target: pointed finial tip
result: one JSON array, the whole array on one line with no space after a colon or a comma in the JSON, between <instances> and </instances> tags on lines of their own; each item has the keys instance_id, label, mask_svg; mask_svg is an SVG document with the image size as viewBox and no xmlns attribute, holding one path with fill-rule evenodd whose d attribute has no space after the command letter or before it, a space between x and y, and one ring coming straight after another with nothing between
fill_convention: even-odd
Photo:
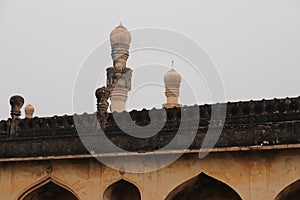
<instances>
[{"instance_id":1,"label":"pointed finial tip","mask_svg":"<svg viewBox=\"0 0 300 200\"><path fill-rule=\"evenodd\" d=\"M126 28L123 26L123 22L121 20L120 23L116 28Z\"/></svg>"},{"instance_id":2,"label":"pointed finial tip","mask_svg":"<svg viewBox=\"0 0 300 200\"><path fill-rule=\"evenodd\" d=\"M174 60L170 61L172 62L172 69L174 69Z\"/></svg>"}]
</instances>

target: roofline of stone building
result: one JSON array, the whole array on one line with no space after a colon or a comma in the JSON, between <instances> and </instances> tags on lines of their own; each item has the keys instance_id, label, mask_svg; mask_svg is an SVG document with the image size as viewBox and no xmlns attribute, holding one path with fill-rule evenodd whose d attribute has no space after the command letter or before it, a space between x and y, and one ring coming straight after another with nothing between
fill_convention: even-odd
<instances>
[{"instance_id":1,"label":"roofline of stone building","mask_svg":"<svg viewBox=\"0 0 300 200\"><path fill-rule=\"evenodd\" d=\"M187 151L191 152L199 150L207 133L208 127L218 128L218 119L211 119L211 107L225 104L214 104L212 105L202 105L186 106L179 108L143 110L139 111L134 110L130 112L114 113L105 113L105 116L98 117L97 113L68 116L57 116L40 118L36 117L29 119L15 119L14 124L13 119L4 120L0 122L0 159L5 160L12 160L28 158L64 157L73 156L89 157L91 153L91 149L87 149L82 141L89 141L92 143L97 136L100 142L102 137L106 137L116 145L132 154L139 153L152 153L168 144L174 138L178 131L180 124L186 123L183 130L184 134L189 134L189 123L192 123L194 119L187 121L181 121L181 115L184 110L185 115L189 116L189 112L197 112L200 116L197 121L198 125L197 133L192 143L188 149L183 149L179 143L167 152L172 152ZM300 97L292 98L226 103L226 116L224 126L221 134L213 149L217 150L222 149L229 151L234 149L239 150L246 149L251 150L258 150L263 148L254 148L261 146L272 149L276 146L284 146L288 148L296 148L300 140ZM145 126L151 122L149 112L153 115L157 114L155 124L165 123L163 127L156 135L146 138L135 138L123 132L115 122L114 117L118 116L122 119L123 115L129 114L133 122L138 125ZM108 148L106 152L97 148L103 144L95 143L92 154L103 155L118 155L119 151L112 151ZM106 120L104 125L100 126L101 117L105 117ZM166 121L163 121L164 117L159 115L165 110ZM101 131L105 134L100 136L96 133ZM10 130L13 123L15 127L13 132ZM126 126L126 121L122 123Z\"/></svg>"}]
</instances>

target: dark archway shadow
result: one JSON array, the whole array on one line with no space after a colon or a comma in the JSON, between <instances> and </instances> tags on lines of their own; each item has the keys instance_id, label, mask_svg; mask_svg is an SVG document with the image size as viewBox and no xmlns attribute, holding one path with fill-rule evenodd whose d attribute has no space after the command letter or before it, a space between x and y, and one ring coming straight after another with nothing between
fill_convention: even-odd
<instances>
[{"instance_id":1,"label":"dark archway shadow","mask_svg":"<svg viewBox=\"0 0 300 200\"><path fill-rule=\"evenodd\" d=\"M299 200L300 198L300 180L296 181L292 183L285 188L279 193L275 199L276 200Z\"/></svg>"},{"instance_id":2,"label":"dark archway shadow","mask_svg":"<svg viewBox=\"0 0 300 200\"><path fill-rule=\"evenodd\" d=\"M79 200L72 192L53 182L49 179L39 184L26 192L17 199L21 200Z\"/></svg>"},{"instance_id":3,"label":"dark archway shadow","mask_svg":"<svg viewBox=\"0 0 300 200\"><path fill-rule=\"evenodd\" d=\"M140 192L138 188L136 186L129 182L125 180L121 179L107 188L104 193L103 198L103 200L140 200L141 198Z\"/></svg>"},{"instance_id":4,"label":"dark archway shadow","mask_svg":"<svg viewBox=\"0 0 300 200\"><path fill-rule=\"evenodd\" d=\"M222 182L207 175L203 173L202 173L197 176L183 183L170 192L166 199L167 200L242 200L240 196L229 186Z\"/></svg>"}]
</instances>

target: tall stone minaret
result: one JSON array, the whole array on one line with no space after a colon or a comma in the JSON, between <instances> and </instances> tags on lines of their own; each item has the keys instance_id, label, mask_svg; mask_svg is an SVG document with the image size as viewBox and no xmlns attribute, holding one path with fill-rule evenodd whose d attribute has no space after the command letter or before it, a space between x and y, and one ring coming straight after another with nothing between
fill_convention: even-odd
<instances>
[{"instance_id":1,"label":"tall stone minaret","mask_svg":"<svg viewBox=\"0 0 300 200\"><path fill-rule=\"evenodd\" d=\"M111 32L110 37L110 41L112 50L111 54L113 61L113 67L107 68L107 87L110 93L110 97L111 103L110 108L111 112L121 112L125 110L125 105L128 97L128 93L131 89L131 84L132 70L127 67L126 63L129 56L129 48L131 40L131 35L129 31L121 24Z\"/></svg>"},{"instance_id":2,"label":"tall stone minaret","mask_svg":"<svg viewBox=\"0 0 300 200\"><path fill-rule=\"evenodd\" d=\"M178 99L180 91L181 77L181 75L174 69L173 68L173 60L172 62L172 69L167 72L164 76L165 89L165 93L167 101L167 102L162 105L162 107L166 108L181 107L180 103L179 105L178 103Z\"/></svg>"}]
</instances>

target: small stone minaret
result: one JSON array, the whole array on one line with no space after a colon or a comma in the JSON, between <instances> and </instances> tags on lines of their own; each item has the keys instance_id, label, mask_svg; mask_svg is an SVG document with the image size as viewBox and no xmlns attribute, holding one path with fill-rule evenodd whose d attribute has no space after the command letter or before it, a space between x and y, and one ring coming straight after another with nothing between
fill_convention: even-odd
<instances>
[{"instance_id":1,"label":"small stone minaret","mask_svg":"<svg viewBox=\"0 0 300 200\"><path fill-rule=\"evenodd\" d=\"M28 104L25 108L25 118L29 119L33 118L34 111L35 111L34 107L30 104Z\"/></svg>"},{"instance_id":2,"label":"small stone minaret","mask_svg":"<svg viewBox=\"0 0 300 200\"><path fill-rule=\"evenodd\" d=\"M131 35L129 31L121 24L111 32L110 37L111 46L112 50L111 54L113 61L113 67L107 68L107 87L109 91L111 104L110 106L111 112L121 112L125 110L125 105L128 97L128 93L131 89L131 84L132 70L125 65L129 56L129 48L131 40Z\"/></svg>"},{"instance_id":3,"label":"small stone minaret","mask_svg":"<svg viewBox=\"0 0 300 200\"><path fill-rule=\"evenodd\" d=\"M11 109L11 118L12 118L9 124L8 131L11 136L15 136L18 134L19 130L19 124L21 113L21 109L24 103L24 99L22 96L16 95L11 97L9 103L10 101Z\"/></svg>"},{"instance_id":4,"label":"small stone minaret","mask_svg":"<svg viewBox=\"0 0 300 200\"><path fill-rule=\"evenodd\" d=\"M11 112L11 116L13 120L16 119L20 118L21 114L21 109L24 103L24 98L21 96L17 95L10 97Z\"/></svg>"},{"instance_id":5,"label":"small stone minaret","mask_svg":"<svg viewBox=\"0 0 300 200\"><path fill-rule=\"evenodd\" d=\"M101 87L96 90L95 95L97 99L97 108L98 114L107 112L109 105L108 101L109 97L109 92L107 88L105 87Z\"/></svg>"},{"instance_id":6,"label":"small stone minaret","mask_svg":"<svg viewBox=\"0 0 300 200\"><path fill-rule=\"evenodd\" d=\"M172 69L166 73L164 77L165 89L165 93L167 101L167 102L162 105L162 107L167 108L179 107L182 105L178 104L178 99L180 91L181 77L181 76L177 71L173 69L173 67L172 65ZM172 64L173 65L173 61Z\"/></svg>"}]
</instances>

